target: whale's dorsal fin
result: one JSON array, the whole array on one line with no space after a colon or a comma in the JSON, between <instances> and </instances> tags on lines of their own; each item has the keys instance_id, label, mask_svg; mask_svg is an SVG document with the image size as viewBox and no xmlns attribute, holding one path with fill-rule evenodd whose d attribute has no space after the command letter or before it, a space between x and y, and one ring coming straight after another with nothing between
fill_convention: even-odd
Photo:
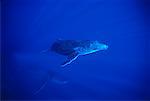
<instances>
[{"instance_id":1,"label":"whale's dorsal fin","mask_svg":"<svg viewBox=\"0 0 150 101\"><path fill-rule=\"evenodd\" d=\"M75 60L76 60L79 55L77 52L75 52L71 53L70 55L68 55L67 59L63 64L62 62L61 66L64 67L69 64Z\"/></svg>"}]
</instances>

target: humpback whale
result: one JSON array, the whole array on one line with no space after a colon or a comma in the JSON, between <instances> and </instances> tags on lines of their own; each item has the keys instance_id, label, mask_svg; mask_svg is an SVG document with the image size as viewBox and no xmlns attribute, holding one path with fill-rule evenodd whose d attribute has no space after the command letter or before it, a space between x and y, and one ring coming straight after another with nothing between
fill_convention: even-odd
<instances>
[{"instance_id":1,"label":"humpback whale","mask_svg":"<svg viewBox=\"0 0 150 101\"><path fill-rule=\"evenodd\" d=\"M54 42L51 47L50 50L58 54L62 55L67 56L67 60L60 65L63 67L64 67L69 64L71 63L79 57L79 56L88 54L96 52L102 50L106 50L108 49L108 45L107 45L103 43L98 42L100 41L94 40L96 41L86 40L58 40Z\"/></svg>"}]
</instances>

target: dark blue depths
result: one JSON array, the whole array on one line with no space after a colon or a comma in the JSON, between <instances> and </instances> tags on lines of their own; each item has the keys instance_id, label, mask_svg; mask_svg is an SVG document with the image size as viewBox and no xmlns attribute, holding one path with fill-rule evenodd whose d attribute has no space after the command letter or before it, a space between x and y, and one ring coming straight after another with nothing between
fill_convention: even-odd
<instances>
[{"instance_id":1,"label":"dark blue depths","mask_svg":"<svg viewBox=\"0 0 150 101\"><path fill-rule=\"evenodd\" d=\"M116 99L123 100L128 100L139 99L146 100L150 99L150 77L149 70L150 72L149 44L150 34L149 36L150 8L150 0L7 0L2 2L3 17L2 50L2 72L2 99L32 99L67 100L65 99L74 100L112 100ZM41 53L42 50L48 49L53 42L58 39L72 39L76 40L80 39L83 40L87 39L92 40L98 40L109 45L108 51L107 50L80 57L72 63L64 68L60 68L60 64L65 61L65 57L51 52ZM46 81L48 77L50 77L44 88L34 95L33 93Z\"/></svg>"}]
</instances>

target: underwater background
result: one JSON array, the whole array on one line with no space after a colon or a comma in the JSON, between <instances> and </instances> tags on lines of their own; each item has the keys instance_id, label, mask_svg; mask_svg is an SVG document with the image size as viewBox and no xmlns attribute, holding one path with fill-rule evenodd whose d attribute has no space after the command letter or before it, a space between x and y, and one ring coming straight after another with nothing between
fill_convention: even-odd
<instances>
[{"instance_id":1,"label":"underwater background","mask_svg":"<svg viewBox=\"0 0 150 101\"><path fill-rule=\"evenodd\" d=\"M1 56L2 58L1 65L1 98L4 100L150 100L150 26L150 0L2 0L2 19ZM81 56L69 65L64 68L60 67L60 64L65 61L66 57L51 52L41 53L41 51L48 49L57 39L86 40L98 40L103 43L106 43L109 47L107 50L98 52L84 56Z\"/></svg>"}]
</instances>

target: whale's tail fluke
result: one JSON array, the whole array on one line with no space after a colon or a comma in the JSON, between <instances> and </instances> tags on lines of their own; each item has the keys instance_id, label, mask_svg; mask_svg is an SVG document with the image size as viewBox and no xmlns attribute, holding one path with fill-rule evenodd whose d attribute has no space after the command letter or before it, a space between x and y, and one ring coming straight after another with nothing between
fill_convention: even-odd
<instances>
[{"instance_id":1,"label":"whale's tail fluke","mask_svg":"<svg viewBox=\"0 0 150 101\"><path fill-rule=\"evenodd\" d=\"M51 71L49 71L48 74L47 78L40 87L40 88L37 89L33 94L33 95L37 95L43 88L44 90L44 88L49 82L49 80L52 84L53 83L61 85L66 84L69 82L67 80L63 80L56 75L57 74Z\"/></svg>"}]
</instances>

